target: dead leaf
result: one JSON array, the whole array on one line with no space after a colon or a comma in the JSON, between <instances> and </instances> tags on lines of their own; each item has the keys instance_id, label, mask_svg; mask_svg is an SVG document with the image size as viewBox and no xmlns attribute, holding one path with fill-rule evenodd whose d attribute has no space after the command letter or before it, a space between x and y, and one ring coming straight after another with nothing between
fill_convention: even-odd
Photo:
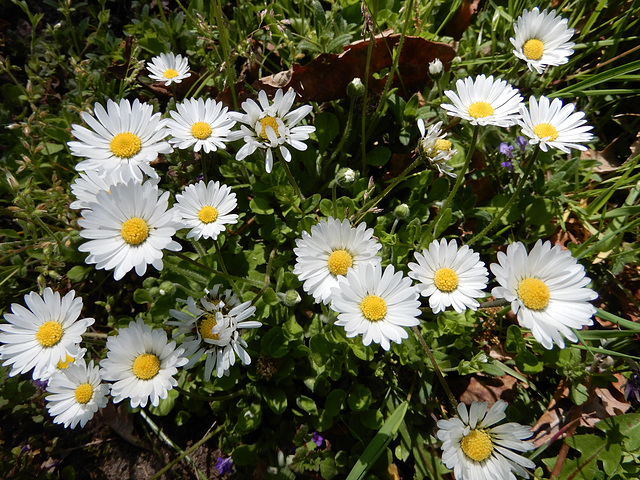
<instances>
[{"instance_id":1,"label":"dead leaf","mask_svg":"<svg viewBox=\"0 0 640 480\"><path fill-rule=\"evenodd\" d=\"M450 36L457 40L461 38L464 32L469 26L473 15L477 12L480 0L474 0L471 2L463 0L455 16L443 27L442 32L443 35Z\"/></svg>"},{"instance_id":2,"label":"dead leaf","mask_svg":"<svg viewBox=\"0 0 640 480\"><path fill-rule=\"evenodd\" d=\"M135 432L133 422L133 415L127 412L126 408L121 405L117 407L111 403L110 403L103 409L99 411L106 424L110 427L122 438L131 444L137 447L145 448L143 442Z\"/></svg>"},{"instance_id":3,"label":"dead leaf","mask_svg":"<svg viewBox=\"0 0 640 480\"><path fill-rule=\"evenodd\" d=\"M517 380L513 377L506 375L502 377L496 377L482 376L478 375L470 378L468 386L464 393L460 397L460 401L468 405L474 402L486 402L490 405L494 404L497 400L501 399L510 403L513 400L517 386Z\"/></svg>"},{"instance_id":4,"label":"dead leaf","mask_svg":"<svg viewBox=\"0 0 640 480\"><path fill-rule=\"evenodd\" d=\"M270 94L274 94L277 89L293 88L299 95L299 101L306 102L312 101L319 102L334 100L346 97L346 86L356 77L364 79L366 70L367 52L370 40L355 42L346 46L341 54L320 54L304 67L294 63L292 69L259 79L253 85L256 90L264 89ZM455 55L455 50L447 44L428 41L420 37L406 36L399 59L398 67L400 74L394 76L391 87L398 87L401 95L407 99L415 92L423 90L430 80L428 73L428 64L437 57L442 61L445 69L449 70L451 61ZM400 35L376 37L372 53L369 71L369 90L378 95L382 93L387 80L387 73L383 71L392 67L393 53L400 40ZM374 74L378 74L379 78L374 78Z\"/></svg>"}]
</instances>

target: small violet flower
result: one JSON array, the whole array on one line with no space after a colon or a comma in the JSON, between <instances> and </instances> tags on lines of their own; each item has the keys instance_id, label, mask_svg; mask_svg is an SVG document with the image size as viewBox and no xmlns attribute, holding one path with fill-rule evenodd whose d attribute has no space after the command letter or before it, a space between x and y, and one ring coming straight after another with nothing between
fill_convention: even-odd
<instances>
[{"instance_id":1,"label":"small violet flower","mask_svg":"<svg viewBox=\"0 0 640 480\"><path fill-rule=\"evenodd\" d=\"M233 461L231 457L224 459L222 457L218 457L215 467L218 471L220 475L223 475L228 473L232 473L233 469Z\"/></svg>"},{"instance_id":2,"label":"small violet flower","mask_svg":"<svg viewBox=\"0 0 640 480\"><path fill-rule=\"evenodd\" d=\"M316 443L317 447L321 447L322 443L323 443L324 439L318 432L314 432L312 435L312 439L311 440Z\"/></svg>"},{"instance_id":3,"label":"small violet flower","mask_svg":"<svg viewBox=\"0 0 640 480\"><path fill-rule=\"evenodd\" d=\"M526 138L522 136L518 136L516 140L516 142L518 145L522 153L524 153L526 145L529 143L527 139Z\"/></svg>"},{"instance_id":4,"label":"small violet flower","mask_svg":"<svg viewBox=\"0 0 640 480\"><path fill-rule=\"evenodd\" d=\"M513 162L510 160L506 160L508 161L501 162L501 166L505 168L507 168L511 171L513 171Z\"/></svg>"},{"instance_id":5,"label":"small violet flower","mask_svg":"<svg viewBox=\"0 0 640 480\"><path fill-rule=\"evenodd\" d=\"M499 146L498 148L499 152L511 159L513 158L513 149L514 147L505 142L502 142Z\"/></svg>"}]
</instances>

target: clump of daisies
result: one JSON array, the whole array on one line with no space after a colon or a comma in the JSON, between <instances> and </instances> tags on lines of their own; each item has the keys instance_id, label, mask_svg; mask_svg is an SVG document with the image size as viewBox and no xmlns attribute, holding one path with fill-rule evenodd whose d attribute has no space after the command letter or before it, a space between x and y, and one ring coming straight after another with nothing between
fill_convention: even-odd
<instances>
[{"instance_id":1,"label":"clump of daisies","mask_svg":"<svg viewBox=\"0 0 640 480\"><path fill-rule=\"evenodd\" d=\"M531 437L533 433L530 428L513 422L500 425L495 425L506 417L504 412L509 404L499 399L487 412L487 402L473 402L469 408L462 403L458 405L458 416L447 420L439 420L437 424L439 428L437 436L442 442L442 461L448 468L453 469L456 480L482 480L515 479L514 473L528 479L530 474L524 468L535 468L534 462L515 452L524 452L534 449L534 443L525 440Z\"/></svg>"},{"instance_id":2,"label":"clump of daisies","mask_svg":"<svg viewBox=\"0 0 640 480\"><path fill-rule=\"evenodd\" d=\"M290 162L292 157L288 147L303 151L308 147L304 142L315 131L315 127L310 125L298 125L298 123L312 111L312 106L305 105L291 111L297 93L291 88L285 95L279 88L274 95L273 103L269 102L266 92L262 89L258 94L259 105L252 99L245 100L241 106L245 113L231 112L231 118L241 123L240 130L232 132L229 136L230 140L244 139L245 143L236 154L236 160L242 160L257 150L263 150L265 154L265 168L267 173L272 171L274 150L277 150L286 162Z\"/></svg>"},{"instance_id":3,"label":"clump of daisies","mask_svg":"<svg viewBox=\"0 0 640 480\"><path fill-rule=\"evenodd\" d=\"M570 41L574 33L574 29L568 27L568 20L556 16L555 9L548 13L546 9L541 12L536 6L529 12L526 8L517 19L514 25L515 38L509 38L514 47L513 54L527 63L529 70L535 69L538 74L542 74L546 66L554 66L566 64L569 56L573 54L574 43Z\"/></svg>"},{"instance_id":4,"label":"clump of daisies","mask_svg":"<svg viewBox=\"0 0 640 480\"><path fill-rule=\"evenodd\" d=\"M190 359L184 368L192 368L204 355L205 361L204 379L208 382L214 369L218 378L229 374L229 368L235 364L236 354L244 365L249 365L252 361L245 349L249 346L240 335L241 330L258 328L262 325L260 321L249 320L255 313L256 307L251 305L250 301L241 303L236 294L230 289L222 290L222 285L215 285L205 296L199 300L200 307L192 297L180 301L187 304L182 310L171 309L170 314L178 321L170 321L166 324L179 327L172 337L177 338L183 335L181 346L185 351L185 356Z\"/></svg>"},{"instance_id":5,"label":"clump of daisies","mask_svg":"<svg viewBox=\"0 0 640 480\"><path fill-rule=\"evenodd\" d=\"M173 83L180 83L191 75L189 72L189 64L187 58L183 58L181 54L176 55L170 51L168 54L162 53L158 56L152 58L151 62L147 62L147 70L150 72L149 77L158 82L164 82L165 86L169 86Z\"/></svg>"}]
</instances>

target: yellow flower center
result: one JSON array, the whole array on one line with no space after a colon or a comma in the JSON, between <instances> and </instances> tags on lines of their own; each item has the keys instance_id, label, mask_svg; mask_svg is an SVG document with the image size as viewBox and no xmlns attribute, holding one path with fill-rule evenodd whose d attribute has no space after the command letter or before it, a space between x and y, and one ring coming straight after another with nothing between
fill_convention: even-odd
<instances>
[{"instance_id":1,"label":"yellow flower center","mask_svg":"<svg viewBox=\"0 0 640 480\"><path fill-rule=\"evenodd\" d=\"M551 141L555 141L558 136L558 132L555 127L547 123L542 123L535 126L533 130L534 134L541 138L541 139L549 137Z\"/></svg>"},{"instance_id":2,"label":"yellow flower center","mask_svg":"<svg viewBox=\"0 0 640 480\"><path fill-rule=\"evenodd\" d=\"M454 270L447 268L441 268L435 272L434 279L435 286L441 291L449 293L453 291L457 288L458 284L458 277Z\"/></svg>"},{"instance_id":3,"label":"yellow flower center","mask_svg":"<svg viewBox=\"0 0 640 480\"><path fill-rule=\"evenodd\" d=\"M493 107L489 103L481 101L472 103L468 108L468 114L474 118L484 118L493 115L494 111Z\"/></svg>"},{"instance_id":4,"label":"yellow flower center","mask_svg":"<svg viewBox=\"0 0 640 480\"><path fill-rule=\"evenodd\" d=\"M374 322L382 320L385 317L387 310L386 302L380 297L376 295L367 295L362 301L359 306L365 318L369 320Z\"/></svg>"},{"instance_id":5,"label":"yellow flower center","mask_svg":"<svg viewBox=\"0 0 640 480\"><path fill-rule=\"evenodd\" d=\"M141 149L141 139L136 135L130 132L124 132L118 134L111 140L109 148L114 155L121 158L130 158L137 154Z\"/></svg>"},{"instance_id":6,"label":"yellow flower center","mask_svg":"<svg viewBox=\"0 0 640 480\"><path fill-rule=\"evenodd\" d=\"M537 39L528 39L523 46L523 53L528 59L533 60L540 60L544 52L544 46L543 42Z\"/></svg>"},{"instance_id":7,"label":"yellow flower center","mask_svg":"<svg viewBox=\"0 0 640 480\"><path fill-rule=\"evenodd\" d=\"M191 130L191 134L196 138L201 140L207 138L212 134L212 130L209 124L205 122L199 121L201 122L196 122L192 125Z\"/></svg>"},{"instance_id":8,"label":"yellow flower center","mask_svg":"<svg viewBox=\"0 0 640 480\"><path fill-rule=\"evenodd\" d=\"M198 219L203 223L208 224L216 221L218 217L218 213L217 208L207 205L200 209L198 215Z\"/></svg>"},{"instance_id":9,"label":"yellow flower center","mask_svg":"<svg viewBox=\"0 0 640 480\"><path fill-rule=\"evenodd\" d=\"M93 395L93 388L89 383L85 383L78 386L75 391L75 398L77 402L81 404L85 404L89 402Z\"/></svg>"},{"instance_id":10,"label":"yellow flower center","mask_svg":"<svg viewBox=\"0 0 640 480\"><path fill-rule=\"evenodd\" d=\"M35 335L35 337L39 344L43 347L51 347L57 344L61 339L63 335L63 330L61 324L55 321L48 321L41 325Z\"/></svg>"},{"instance_id":11,"label":"yellow flower center","mask_svg":"<svg viewBox=\"0 0 640 480\"><path fill-rule=\"evenodd\" d=\"M447 151L451 149L452 145L450 141L445 139L439 138L438 140L437 138L435 145L435 149L439 151Z\"/></svg>"},{"instance_id":12,"label":"yellow flower center","mask_svg":"<svg viewBox=\"0 0 640 480\"><path fill-rule=\"evenodd\" d=\"M535 278L526 278L519 283L517 291L518 296L526 307L532 310L542 310L548 305L550 297L549 289L544 282Z\"/></svg>"},{"instance_id":13,"label":"yellow flower center","mask_svg":"<svg viewBox=\"0 0 640 480\"><path fill-rule=\"evenodd\" d=\"M120 233L125 242L131 245L139 245L147 239L149 235L149 229L147 224L143 219L136 217L132 217L123 223Z\"/></svg>"},{"instance_id":14,"label":"yellow flower center","mask_svg":"<svg viewBox=\"0 0 640 480\"><path fill-rule=\"evenodd\" d=\"M156 376L160 368L160 362L158 357L155 354L145 353L138 356L134 361L132 370L135 376L142 380L148 380Z\"/></svg>"},{"instance_id":15,"label":"yellow flower center","mask_svg":"<svg viewBox=\"0 0 640 480\"><path fill-rule=\"evenodd\" d=\"M260 137L268 141L268 137L266 133L266 126L271 127L275 133L276 137L280 136L279 134L277 121L275 117L267 116L260 120L261 127Z\"/></svg>"},{"instance_id":16,"label":"yellow flower center","mask_svg":"<svg viewBox=\"0 0 640 480\"><path fill-rule=\"evenodd\" d=\"M67 369L70 364L74 362L74 358L68 355L65 356L67 357L63 360L59 360L57 364L57 368L61 370L63 369Z\"/></svg>"},{"instance_id":17,"label":"yellow flower center","mask_svg":"<svg viewBox=\"0 0 640 480\"><path fill-rule=\"evenodd\" d=\"M328 267L331 274L336 275L346 275L348 268L352 267L353 263L353 258L351 254L347 251L343 249L333 250L328 259Z\"/></svg>"},{"instance_id":18,"label":"yellow flower center","mask_svg":"<svg viewBox=\"0 0 640 480\"><path fill-rule=\"evenodd\" d=\"M170 68L166 70L165 70L164 74L163 74L165 78L169 79L176 78L174 77L178 76L178 72L174 69Z\"/></svg>"},{"instance_id":19,"label":"yellow flower center","mask_svg":"<svg viewBox=\"0 0 640 480\"><path fill-rule=\"evenodd\" d=\"M199 323L198 329L201 337L214 340L219 340L219 334L212 334L212 330L217 324L214 314L208 314L201 319Z\"/></svg>"},{"instance_id":20,"label":"yellow flower center","mask_svg":"<svg viewBox=\"0 0 640 480\"><path fill-rule=\"evenodd\" d=\"M480 462L484 460L490 456L493 450L493 443L489 434L483 430L475 429L470 431L468 435L462 438L460 444L463 451L466 456L475 461Z\"/></svg>"}]
</instances>

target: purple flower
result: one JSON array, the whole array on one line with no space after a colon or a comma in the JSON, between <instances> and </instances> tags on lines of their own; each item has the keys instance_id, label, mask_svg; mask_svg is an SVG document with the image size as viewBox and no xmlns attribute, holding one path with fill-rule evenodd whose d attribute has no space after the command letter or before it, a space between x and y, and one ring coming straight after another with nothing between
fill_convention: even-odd
<instances>
[{"instance_id":1,"label":"purple flower","mask_svg":"<svg viewBox=\"0 0 640 480\"><path fill-rule=\"evenodd\" d=\"M311 440L316 443L317 447L321 447L322 443L323 443L324 439L318 432L314 432L312 435L312 439Z\"/></svg>"},{"instance_id":2,"label":"purple flower","mask_svg":"<svg viewBox=\"0 0 640 480\"><path fill-rule=\"evenodd\" d=\"M529 141L522 136L518 136L516 140L517 143L522 153L526 152L525 151L525 148Z\"/></svg>"},{"instance_id":3,"label":"purple flower","mask_svg":"<svg viewBox=\"0 0 640 480\"><path fill-rule=\"evenodd\" d=\"M504 162L501 162L501 166L507 168L511 171L513 171L513 164L511 160L508 160Z\"/></svg>"},{"instance_id":4,"label":"purple flower","mask_svg":"<svg viewBox=\"0 0 640 480\"><path fill-rule=\"evenodd\" d=\"M628 401L634 398L636 401L640 401L640 378L637 373L633 373L630 377L624 389L624 395L626 400Z\"/></svg>"},{"instance_id":5,"label":"purple flower","mask_svg":"<svg viewBox=\"0 0 640 480\"><path fill-rule=\"evenodd\" d=\"M231 457L224 459L222 457L218 457L215 467L221 475L227 474L228 473L232 473L233 469L233 461Z\"/></svg>"},{"instance_id":6,"label":"purple flower","mask_svg":"<svg viewBox=\"0 0 640 480\"><path fill-rule=\"evenodd\" d=\"M503 142L498 146L498 151L503 154L509 158L513 158L513 149L514 147L505 142Z\"/></svg>"}]
</instances>

